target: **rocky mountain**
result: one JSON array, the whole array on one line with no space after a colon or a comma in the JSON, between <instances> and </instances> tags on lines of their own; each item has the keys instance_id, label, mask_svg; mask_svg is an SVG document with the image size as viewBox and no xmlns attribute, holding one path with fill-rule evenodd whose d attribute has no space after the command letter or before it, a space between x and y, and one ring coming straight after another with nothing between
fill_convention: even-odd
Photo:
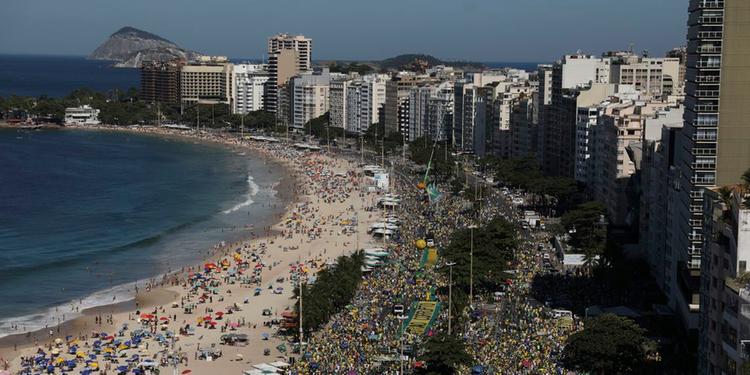
<instances>
[{"instance_id":1,"label":"rocky mountain","mask_svg":"<svg viewBox=\"0 0 750 375\"><path fill-rule=\"evenodd\" d=\"M387 70L412 69L424 68L439 65L454 66L452 67L468 70L474 70L484 68L484 64L474 62L454 61L443 61L433 56L422 54L406 54L386 59L376 63L380 67Z\"/></svg>"},{"instance_id":2,"label":"rocky mountain","mask_svg":"<svg viewBox=\"0 0 750 375\"><path fill-rule=\"evenodd\" d=\"M88 56L89 59L100 60L108 60L116 62L115 67L124 67L135 68L140 67L144 61L166 61L178 58L188 60L194 60L201 54L194 51L184 49L170 41L154 34L131 27L123 27L112 35L102 44Z\"/></svg>"}]
</instances>

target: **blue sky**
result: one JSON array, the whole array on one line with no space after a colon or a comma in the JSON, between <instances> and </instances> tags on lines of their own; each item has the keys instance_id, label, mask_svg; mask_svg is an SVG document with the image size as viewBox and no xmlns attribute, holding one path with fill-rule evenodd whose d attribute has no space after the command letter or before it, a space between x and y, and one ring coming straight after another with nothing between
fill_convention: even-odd
<instances>
[{"instance_id":1,"label":"blue sky","mask_svg":"<svg viewBox=\"0 0 750 375\"><path fill-rule=\"evenodd\" d=\"M267 37L277 32L300 33L313 38L313 59L380 59L403 53L425 53L449 60L542 62L555 60L564 54L581 50L595 55L610 49L626 49L631 42L637 51L648 50L651 55L661 55L670 48L685 44L688 0L378 0L374 1L352 0L1 0L0 54L45 54L86 55L119 28L126 25L149 31L202 53L257 58L263 56Z\"/></svg>"}]
</instances>

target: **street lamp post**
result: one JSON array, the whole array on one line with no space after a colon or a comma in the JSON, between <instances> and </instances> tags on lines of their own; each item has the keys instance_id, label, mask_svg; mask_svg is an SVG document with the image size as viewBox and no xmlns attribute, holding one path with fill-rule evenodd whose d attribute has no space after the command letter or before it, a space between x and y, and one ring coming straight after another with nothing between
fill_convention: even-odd
<instances>
[{"instance_id":1,"label":"street lamp post","mask_svg":"<svg viewBox=\"0 0 750 375\"><path fill-rule=\"evenodd\" d=\"M474 238L474 231L477 227L477 226L473 224L469 226L471 239L470 244L470 304L473 304L473 260Z\"/></svg>"},{"instance_id":2,"label":"street lamp post","mask_svg":"<svg viewBox=\"0 0 750 375\"><path fill-rule=\"evenodd\" d=\"M449 306L448 329L448 335L451 335L452 321L452 267L457 263L453 262L447 262L445 265L449 267Z\"/></svg>"},{"instance_id":3,"label":"street lamp post","mask_svg":"<svg viewBox=\"0 0 750 375\"><path fill-rule=\"evenodd\" d=\"M400 370L399 375L403 375L404 371L403 358L403 349L404 351L403 344L404 338L406 333L402 331L402 335L400 338L400 355L399 359L400 365ZM403 330L403 321L408 317L402 314L397 317L401 323L401 327Z\"/></svg>"}]
</instances>

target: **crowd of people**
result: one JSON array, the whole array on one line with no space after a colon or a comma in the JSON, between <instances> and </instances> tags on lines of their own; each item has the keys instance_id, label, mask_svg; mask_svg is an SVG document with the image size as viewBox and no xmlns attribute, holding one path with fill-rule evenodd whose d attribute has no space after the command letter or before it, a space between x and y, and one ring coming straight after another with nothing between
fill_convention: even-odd
<instances>
[{"instance_id":1,"label":"crowd of people","mask_svg":"<svg viewBox=\"0 0 750 375\"><path fill-rule=\"evenodd\" d=\"M500 192L491 191L483 198L479 216L473 206L460 196L443 195L438 203L431 205L413 181L400 180L396 187L402 198L400 207L396 211L403 224L400 237L387 243L392 255L389 264L365 276L357 294L348 309L335 316L327 326L310 338L301 360L294 368L292 374L315 373L345 374L378 371L382 373L399 373L401 364L407 369L423 365L416 358L422 349L421 344L437 330L446 330L449 309L444 308L436 321L419 337L403 334L404 321L391 311L397 303L408 307L414 302L428 298L430 288L446 287L449 282L445 276L434 269L420 267L421 252L414 245L417 239L431 237L437 248L447 246L454 231L465 228L472 222L484 222L500 215L513 222L520 222L519 213ZM529 297L529 284L540 268L542 255L537 249L546 239L543 233L522 232L519 225L522 245L514 252L516 278L507 286L502 300L492 304L480 303L466 310L462 325L456 328L473 362L459 369L460 373L506 374L511 373L546 374L563 374L566 370L558 363L566 337L580 327L579 322L550 316L549 311ZM405 344L411 348L408 359L401 363L400 351ZM480 296L477 301L492 301L491 296ZM444 303L447 296L440 296Z\"/></svg>"},{"instance_id":2,"label":"crowd of people","mask_svg":"<svg viewBox=\"0 0 750 375\"><path fill-rule=\"evenodd\" d=\"M60 373L70 366L87 369L112 369L112 373L143 373L175 361L186 366L188 361L221 357L217 332L256 336L267 327L277 327L281 311L274 309L261 317L248 317L241 311L256 295L270 293L288 293L301 271L312 274L343 254L328 252L329 248L355 250L367 246L359 217L364 216L370 221L389 217L400 221L400 231L374 242L389 253L385 264L366 271L355 296L348 305L302 343L299 358L278 349L278 355L295 363L287 370L289 374L344 374L367 373L395 374L424 365L417 360L425 341L438 330L445 330L449 319L446 305L421 335L405 333L409 313L419 301L435 299L447 305L447 296L435 296L434 291L447 288L449 281L443 272L423 264L423 250L417 247L417 240L429 238L437 249L446 248L454 231L501 216L515 222L519 221L518 213L500 193L492 190L483 197L479 212L461 195L442 194L437 202L429 202L424 190L417 187L418 175L392 174L392 193L398 194L400 202L397 208L378 208L375 193L365 192L358 172L346 167L346 161L292 148L283 143L265 143L255 147L256 151L283 161L296 170L298 180L287 187L288 193L307 197L290 206L276 232L270 227L252 229L253 237L261 239L223 246L211 255L202 266L185 268L148 287L166 286L180 289L181 298L170 306L159 306L129 315L129 322L116 332L102 337L100 332L79 335L75 340L61 340L55 355L49 347L23 359L24 374L42 370ZM473 305L467 308L454 331L464 342L473 363L458 370L462 373L505 374L509 373L560 374L566 372L557 362L567 335L579 328L579 322L551 318L545 308L529 297L529 284L540 268L539 246L545 236L522 231L522 246L515 250L515 279L507 286L502 300ZM217 133L204 135L209 140L240 146L247 142L228 135ZM360 207L350 205L340 210L323 212L321 206L348 204L353 196L366 203ZM271 253L297 251L296 262L279 262ZM199 345L189 348L183 346L189 336L198 337ZM326 237L315 255L308 244ZM274 268L287 270L269 280L266 274ZM135 355L139 360L118 361ZM143 358L155 364L143 367ZM488 296L481 296L476 300L489 301Z\"/></svg>"},{"instance_id":3,"label":"crowd of people","mask_svg":"<svg viewBox=\"0 0 750 375\"><path fill-rule=\"evenodd\" d=\"M550 311L531 298L529 287L534 277L540 270L542 254L537 250L544 247L546 237L544 233L527 231L522 231L522 242L514 254L516 267L513 279L509 282L499 300L491 304L482 304L462 328L467 350L485 374L565 374L566 370L559 364L566 337L580 328L579 322L567 317L553 317ZM519 220L518 214L507 203L503 196L495 195L488 198L495 202L494 208L480 213L486 218L500 214L510 220Z\"/></svg>"}]
</instances>

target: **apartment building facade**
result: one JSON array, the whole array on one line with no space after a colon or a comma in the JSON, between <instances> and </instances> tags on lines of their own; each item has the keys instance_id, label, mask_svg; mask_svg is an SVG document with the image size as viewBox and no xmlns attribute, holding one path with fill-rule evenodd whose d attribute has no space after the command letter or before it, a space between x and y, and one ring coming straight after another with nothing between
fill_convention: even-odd
<instances>
[{"instance_id":1,"label":"apartment building facade","mask_svg":"<svg viewBox=\"0 0 750 375\"><path fill-rule=\"evenodd\" d=\"M250 112L261 110L264 108L265 89L270 78L266 64L235 64L233 68L234 78L234 92L235 98L232 112L236 114L246 114Z\"/></svg>"},{"instance_id":2,"label":"apartment building facade","mask_svg":"<svg viewBox=\"0 0 750 375\"><path fill-rule=\"evenodd\" d=\"M278 34L269 38L268 43L268 63L269 79L266 90L266 96L264 100L265 110L272 112L279 112L280 99L279 96L283 86L287 86L290 79L298 74L312 71L312 40L301 35ZM288 110L284 109L280 112L288 112ZM281 115L282 118L287 116Z\"/></svg>"},{"instance_id":3,"label":"apartment building facade","mask_svg":"<svg viewBox=\"0 0 750 375\"><path fill-rule=\"evenodd\" d=\"M180 87L181 70L186 61L178 60L173 60L166 62L152 61L148 62L144 62L140 70L140 90L139 95L141 100L153 104L158 103L170 105L179 105L181 96Z\"/></svg>"},{"instance_id":4,"label":"apartment building facade","mask_svg":"<svg viewBox=\"0 0 750 375\"><path fill-rule=\"evenodd\" d=\"M181 68L181 104L183 110L201 103L218 104L216 103L227 104L232 108L234 99L233 66L225 56L202 56L198 61L189 63L185 65Z\"/></svg>"}]
</instances>

